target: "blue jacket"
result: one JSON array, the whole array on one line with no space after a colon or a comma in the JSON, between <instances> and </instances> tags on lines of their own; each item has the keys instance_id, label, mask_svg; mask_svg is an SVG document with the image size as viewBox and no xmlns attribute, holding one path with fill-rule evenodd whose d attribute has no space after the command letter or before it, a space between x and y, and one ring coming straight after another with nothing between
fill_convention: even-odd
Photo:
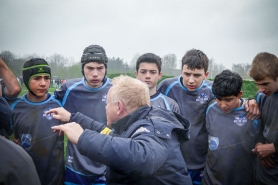
<instances>
[{"instance_id":1,"label":"blue jacket","mask_svg":"<svg viewBox=\"0 0 278 185\"><path fill-rule=\"evenodd\" d=\"M82 154L94 160L107 165L107 184L170 184L172 185L177 184L192 185L180 148L180 142L184 142L189 139L188 129L190 125L188 121L180 115L167 110L153 107L143 106L116 122L112 124L113 132L111 135L98 134L105 126L79 113L75 114L71 120L77 122L84 128L88 128L92 130L85 129L78 141L77 147Z\"/></svg>"}]
</instances>

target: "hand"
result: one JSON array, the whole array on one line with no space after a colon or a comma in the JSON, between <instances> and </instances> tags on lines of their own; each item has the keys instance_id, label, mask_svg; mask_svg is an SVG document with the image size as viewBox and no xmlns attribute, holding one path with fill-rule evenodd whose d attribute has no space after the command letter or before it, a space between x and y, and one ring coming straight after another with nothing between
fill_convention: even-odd
<instances>
[{"instance_id":1,"label":"hand","mask_svg":"<svg viewBox=\"0 0 278 185\"><path fill-rule=\"evenodd\" d=\"M52 113L52 117L55 119L59 120L63 122L69 122L71 114L71 113L64 109L65 108L59 107L61 108L55 108L50 110L45 113L48 114Z\"/></svg>"},{"instance_id":2,"label":"hand","mask_svg":"<svg viewBox=\"0 0 278 185\"><path fill-rule=\"evenodd\" d=\"M69 123L62 125L55 126L51 127L54 131L55 133L58 130L60 130L60 133L59 133L61 136L61 133L65 133L70 142L74 143L72 144L77 144L80 136L83 132L84 131L80 125L74 122L70 122L72 123Z\"/></svg>"},{"instance_id":3,"label":"hand","mask_svg":"<svg viewBox=\"0 0 278 185\"><path fill-rule=\"evenodd\" d=\"M268 157L273 155L276 151L273 143L269 144L267 144L257 143L254 149L252 150L254 154L255 153L260 159L263 158Z\"/></svg>"},{"instance_id":4,"label":"hand","mask_svg":"<svg viewBox=\"0 0 278 185\"><path fill-rule=\"evenodd\" d=\"M246 113L247 111L246 117L251 120L258 119L260 116L260 112L258 104L255 99L252 99L245 101L245 105Z\"/></svg>"},{"instance_id":5,"label":"hand","mask_svg":"<svg viewBox=\"0 0 278 185\"><path fill-rule=\"evenodd\" d=\"M18 138L13 138L13 142L19 145L21 144L20 141L20 139Z\"/></svg>"},{"instance_id":6,"label":"hand","mask_svg":"<svg viewBox=\"0 0 278 185\"><path fill-rule=\"evenodd\" d=\"M267 168L266 169L270 168L274 168L275 163L274 162L270 156L269 157L261 158L259 160L263 167Z\"/></svg>"}]
</instances>

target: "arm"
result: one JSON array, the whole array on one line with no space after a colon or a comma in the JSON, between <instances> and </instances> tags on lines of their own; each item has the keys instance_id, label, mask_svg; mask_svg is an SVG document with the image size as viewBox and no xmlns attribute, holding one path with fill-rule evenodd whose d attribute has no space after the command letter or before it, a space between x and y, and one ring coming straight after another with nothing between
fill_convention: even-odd
<instances>
[{"instance_id":1,"label":"arm","mask_svg":"<svg viewBox=\"0 0 278 185\"><path fill-rule=\"evenodd\" d=\"M6 132L9 136L12 134L12 129L10 127L10 122L9 122L12 115L12 111L9 105L6 100L2 97L0 97L0 129L4 128Z\"/></svg>"},{"instance_id":2,"label":"arm","mask_svg":"<svg viewBox=\"0 0 278 185\"><path fill-rule=\"evenodd\" d=\"M102 123L96 121L91 118L86 116L81 113L74 113L72 114L65 109L61 107L59 108L55 108L50 110L45 113L48 114L52 114L52 116L53 118L61 121L66 123L67 122L76 122L80 124L80 126L84 129L88 129L100 132L106 128L106 126Z\"/></svg>"},{"instance_id":3,"label":"arm","mask_svg":"<svg viewBox=\"0 0 278 185\"><path fill-rule=\"evenodd\" d=\"M125 174L129 174L133 173L139 175L137 177L150 175L157 171L165 162L168 157L168 153L167 149L160 139L152 135L147 133L143 133L138 135L133 138L129 138L113 137L109 135L97 134L99 133L89 130L85 130L83 134L80 137L78 141L77 147L81 154L86 156L93 160L97 161L106 165L115 170L123 171ZM118 165L120 164L126 164L124 165Z\"/></svg>"},{"instance_id":4,"label":"arm","mask_svg":"<svg viewBox=\"0 0 278 185\"><path fill-rule=\"evenodd\" d=\"M5 91L5 95L9 98L14 98L18 96L21 90L21 88L19 82L18 83L17 79L10 69L8 67L0 57L0 74L6 87ZM3 93L2 96L4 95Z\"/></svg>"},{"instance_id":5,"label":"arm","mask_svg":"<svg viewBox=\"0 0 278 185\"><path fill-rule=\"evenodd\" d=\"M120 170L126 174L134 173L134 172L141 176L153 174L154 172L164 164L168 156L168 152L162 140L158 138L151 134L153 130L150 133L142 132L138 134L132 138L124 138L109 136L111 135L100 134L97 132L90 130L83 130L79 124L73 123L68 123L68 124L56 126L52 127L52 129L57 130L64 132L72 143L77 144L77 147L81 154L86 156L91 159L104 164L116 170Z\"/></svg>"}]
</instances>

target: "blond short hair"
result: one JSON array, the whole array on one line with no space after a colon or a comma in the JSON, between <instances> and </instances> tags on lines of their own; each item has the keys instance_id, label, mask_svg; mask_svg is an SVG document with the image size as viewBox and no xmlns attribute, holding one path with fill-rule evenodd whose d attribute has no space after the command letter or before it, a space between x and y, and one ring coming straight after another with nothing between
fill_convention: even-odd
<instances>
[{"instance_id":1,"label":"blond short hair","mask_svg":"<svg viewBox=\"0 0 278 185\"><path fill-rule=\"evenodd\" d=\"M146 106L150 106L150 100L149 89L147 85L139 80L128 76L122 75L119 76L114 78L113 78L112 82L113 86L110 90L110 96L113 103L117 103L118 101L122 101L128 111L132 111L139 108L139 107Z\"/></svg>"}]
</instances>

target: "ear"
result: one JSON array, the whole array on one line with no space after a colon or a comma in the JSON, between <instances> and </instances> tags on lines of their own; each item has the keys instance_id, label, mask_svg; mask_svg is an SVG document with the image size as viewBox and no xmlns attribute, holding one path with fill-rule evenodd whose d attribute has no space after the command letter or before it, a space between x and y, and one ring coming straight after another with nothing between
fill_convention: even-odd
<instances>
[{"instance_id":1,"label":"ear","mask_svg":"<svg viewBox=\"0 0 278 185\"><path fill-rule=\"evenodd\" d=\"M244 92L240 91L237 97L237 98L241 98L243 93Z\"/></svg>"},{"instance_id":2,"label":"ear","mask_svg":"<svg viewBox=\"0 0 278 185\"><path fill-rule=\"evenodd\" d=\"M158 79L160 80L162 76L162 72L159 73L159 78Z\"/></svg>"},{"instance_id":3,"label":"ear","mask_svg":"<svg viewBox=\"0 0 278 185\"><path fill-rule=\"evenodd\" d=\"M209 71L205 72L205 79L207 79L209 74Z\"/></svg>"},{"instance_id":4,"label":"ear","mask_svg":"<svg viewBox=\"0 0 278 185\"><path fill-rule=\"evenodd\" d=\"M121 115L124 111L125 108L123 102L122 101L118 101L118 106L117 115Z\"/></svg>"},{"instance_id":5,"label":"ear","mask_svg":"<svg viewBox=\"0 0 278 185\"><path fill-rule=\"evenodd\" d=\"M136 70L135 73L136 78L137 78L138 72Z\"/></svg>"}]
</instances>

